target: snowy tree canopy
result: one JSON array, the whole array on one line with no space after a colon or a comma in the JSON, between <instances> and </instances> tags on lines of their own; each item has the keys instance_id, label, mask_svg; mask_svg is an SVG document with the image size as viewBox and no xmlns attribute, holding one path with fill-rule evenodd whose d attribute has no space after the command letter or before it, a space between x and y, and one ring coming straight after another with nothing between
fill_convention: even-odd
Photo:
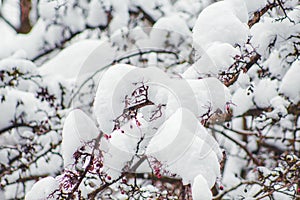
<instances>
[{"instance_id":1,"label":"snowy tree canopy","mask_svg":"<svg viewBox=\"0 0 300 200\"><path fill-rule=\"evenodd\" d=\"M0 199L24 199L29 200L52 199L170 199L218 200L223 199L300 199L300 80L300 6L298 0L220 0L121 0L2 0L0 5Z\"/></svg>"}]
</instances>

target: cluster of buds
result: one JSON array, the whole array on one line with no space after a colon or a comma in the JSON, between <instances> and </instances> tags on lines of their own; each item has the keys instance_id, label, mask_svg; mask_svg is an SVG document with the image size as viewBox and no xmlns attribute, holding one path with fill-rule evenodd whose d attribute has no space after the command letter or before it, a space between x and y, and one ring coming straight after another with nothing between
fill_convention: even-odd
<instances>
[{"instance_id":1,"label":"cluster of buds","mask_svg":"<svg viewBox=\"0 0 300 200\"><path fill-rule=\"evenodd\" d=\"M155 159L154 159L150 162L151 164L151 166L153 170L154 174L157 178L161 178L162 177L163 169L162 171L163 166L161 162L160 162Z\"/></svg>"},{"instance_id":2,"label":"cluster of buds","mask_svg":"<svg viewBox=\"0 0 300 200\"><path fill-rule=\"evenodd\" d=\"M34 132L38 134L39 135L41 135L50 131L51 129L51 125L50 125L48 120L44 120L42 121L41 122L41 123L33 128Z\"/></svg>"},{"instance_id":3,"label":"cluster of buds","mask_svg":"<svg viewBox=\"0 0 300 200\"><path fill-rule=\"evenodd\" d=\"M103 137L107 140L109 140L112 136L108 134L104 134Z\"/></svg>"},{"instance_id":4,"label":"cluster of buds","mask_svg":"<svg viewBox=\"0 0 300 200\"><path fill-rule=\"evenodd\" d=\"M49 102L50 107L55 107L55 103L54 105L56 98L53 94L50 94L47 87L40 87L40 89L41 90L37 91L36 97L40 99L42 102L45 101Z\"/></svg>"},{"instance_id":5,"label":"cluster of buds","mask_svg":"<svg viewBox=\"0 0 300 200\"><path fill-rule=\"evenodd\" d=\"M103 161L102 157L97 157L95 158L94 158L91 165L90 165L88 170L90 174L91 173L96 174L100 174L100 171L103 167Z\"/></svg>"},{"instance_id":6,"label":"cluster of buds","mask_svg":"<svg viewBox=\"0 0 300 200\"><path fill-rule=\"evenodd\" d=\"M79 178L79 174L76 171L74 172L70 170L65 170L63 174L57 177L58 182L59 180L61 190L65 193L68 193L72 191L74 187L77 183Z\"/></svg>"}]
</instances>

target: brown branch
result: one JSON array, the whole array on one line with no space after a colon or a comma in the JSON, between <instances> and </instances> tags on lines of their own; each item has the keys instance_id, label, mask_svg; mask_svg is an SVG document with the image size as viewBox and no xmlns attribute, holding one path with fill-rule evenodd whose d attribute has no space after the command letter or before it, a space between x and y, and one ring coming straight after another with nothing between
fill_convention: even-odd
<instances>
[{"instance_id":1,"label":"brown branch","mask_svg":"<svg viewBox=\"0 0 300 200\"><path fill-rule=\"evenodd\" d=\"M16 128L25 127L34 129L36 127L32 126L28 125L30 124L24 123L15 123L17 124L13 124L9 126L5 127L0 130L0 135L12 129Z\"/></svg>"},{"instance_id":2,"label":"brown branch","mask_svg":"<svg viewBox=\"0 0 300 200\"><path fill-rule=\"evenodd\" d=\"M136 110L144 107L150 105L154 105L154 103L149 100L148 100L144 102L133 106L128 108L124 109L123 114L127 112L132 110Z\"/></svg>"},{"instance_id":3,"label":"brown branch","mask_svg":"<svg viewBox=\"0 0 300 200\"><path fill-rule=\"evenodd\" d=\"M31 0L20 0L20 26L17 31L19 33L26 33L30 32L31 28L32 28L29 17L31 8Z\"/></svg>"},{"instance_id":4,"label":"brown branch","mask_svg":"<svg viewBox=\"0 0 300 200\"><path fill-rule=\"evenodd\" d=\"M273 8L279 5L275 3L275 1L272 3L270 3L260 10L255 12L254 11L254 15L253 18L248 21L248 25L250 29L254 24L255 24L259 22L261 17L267 12Z\"/></svg>"},{"instance_id":5,"label":"brown branch","mask_svg":"<svg viewBox=\"0 0 300 200\"><path fill-rule=\"evenodd\" d=\"M248 71L261 57L257 52L256 54L250 57L250 61L247 63L246 64L244 67L242 67L243 70ZM228 81L224 83L227 87L233 84L237 81L238 78L240 73L236 73L233 78Z\"/></svg>"}]
</instances>

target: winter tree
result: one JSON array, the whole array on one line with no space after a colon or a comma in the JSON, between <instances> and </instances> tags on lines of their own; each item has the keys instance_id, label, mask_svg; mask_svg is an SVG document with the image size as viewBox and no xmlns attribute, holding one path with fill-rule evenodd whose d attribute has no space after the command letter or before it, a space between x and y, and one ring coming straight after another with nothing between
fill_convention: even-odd
<instances>
[{"instance_id":1,"label":"winter tree","mask_svg":"<svg viewBox=\"0 0 300 200\"><path fill-rule=\"evenodd\" d=\"M78 0L1 0L0 6L0 199L182 199L206 200L233 199L300 199L300 60L300 6L298 0L225 0L221 1L205 0Z\"/></svg>"}]
</instances>

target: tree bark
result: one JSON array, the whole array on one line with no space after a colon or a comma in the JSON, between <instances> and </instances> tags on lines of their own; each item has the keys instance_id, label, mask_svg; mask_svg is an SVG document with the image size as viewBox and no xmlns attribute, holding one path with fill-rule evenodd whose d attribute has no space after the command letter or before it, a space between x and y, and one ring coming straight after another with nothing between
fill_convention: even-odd
<instances>
[{"instance_id":1,"label":"tree bark","mask_svg":"<svg viewBox=\"0 0 300 200\"><path fill-rule=\"evenodd\" d=\"M31 0L20 0L20 22L21 20L20 26L17 30L18 33L26 33L30 32L30 31L32 27L29 17L31 8Z\"/></svg>"}]
</instances>

